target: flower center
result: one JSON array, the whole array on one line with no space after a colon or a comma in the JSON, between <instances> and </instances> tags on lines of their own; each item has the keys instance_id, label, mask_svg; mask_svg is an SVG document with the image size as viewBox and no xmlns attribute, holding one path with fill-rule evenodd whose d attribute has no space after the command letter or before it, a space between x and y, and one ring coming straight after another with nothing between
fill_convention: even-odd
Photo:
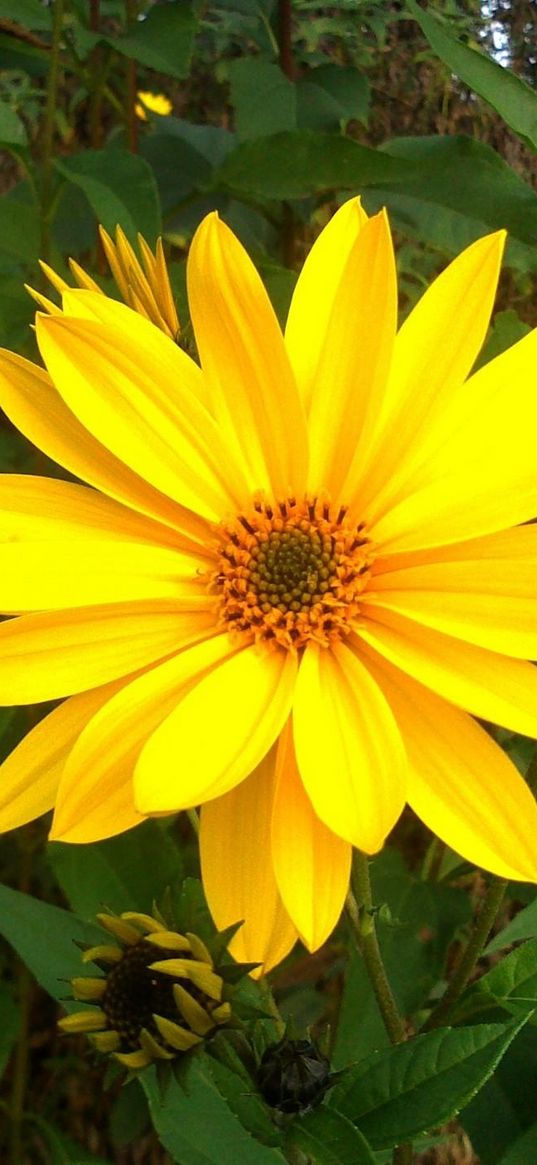
<instances>
[{"instance_id":1,"label":"flower center","mask_svg":"<svg viewBox=\"0 0 537 1165\"><path fill-rule=\"evenodd\" d=\"M153 1018L154 1013L172 1020L177 1020L177 1008L174 1000L172 979L167 975L152 970L149 965L162 956L152 944L141 941L126 950L119 962L108 972L106 988L101 1005L107 1017L108 1025L117 1031L121 1038L122 1047L131 1049L139 1047L139 1036L142 1029L147 1029L157 1037L158 1033ZM167 953L171 958L175 953L171 951Z\"/></svg>"},{"instance_id":2,"label":"flower center","mask_svg":"<svg viewBox=\"0 0 537 1165\"><path fill-rule=\"evenodd\" d=\"M221 541L218 570L213 579L213 588L220 596L220 618L228 630L246 633L250 639L297 650L312 639L325 646L347 633L359 609L359 598L368 581L371 559L371 545L364 533L364 525L352 526L346 520L346 507L341 507L333 517L329 503L317 498L305 499L302 503L290 498L273 507L262 500L255 500L252 510L220 526Z\"/></svg>"}]
</instances>

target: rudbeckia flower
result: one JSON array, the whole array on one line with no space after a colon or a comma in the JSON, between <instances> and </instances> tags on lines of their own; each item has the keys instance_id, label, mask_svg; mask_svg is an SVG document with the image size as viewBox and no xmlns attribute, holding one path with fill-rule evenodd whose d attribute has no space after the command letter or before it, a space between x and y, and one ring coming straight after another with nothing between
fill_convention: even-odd
<instances>
[{"instance_id":1,"label":"rudbeckia flower","mask_svg":"<svg viewBox=\"0 0 537 1165\"><path fill-rule=\"evenodd\" d=\"M356 199L343 205L317 240L301 271L283 336L258 274L240 244L215 213L204 219L192 243L188 267L189 300L201 367L144 316L91 290L64 291L63 314L37 315L37 336L46 371L9 352L0 357L0 401L16 426L38 447L86 484L5 474L1 483L0 610L10 617L1 624L0 703L21 704L67 697L28 734L2 766L1 826L7 830L55 806L51 837L71 842L90 842L132 828L144 817L201 805L201 857L205 888L217 927L245 918L231 948L237 959L276 964L299 936L313 951L337 922L348 882L352 846L377 853L407 801L427 826L462 856L499 875L537 882L537 809L523 778L478 720L537 737L537 623L537 525L527 524L537 513L537 330L472 375L487 330L502 252L503 233L480 239L446 267L398 331L394 256L386 214L367 219Z\"/></svg>"}]
</instances>

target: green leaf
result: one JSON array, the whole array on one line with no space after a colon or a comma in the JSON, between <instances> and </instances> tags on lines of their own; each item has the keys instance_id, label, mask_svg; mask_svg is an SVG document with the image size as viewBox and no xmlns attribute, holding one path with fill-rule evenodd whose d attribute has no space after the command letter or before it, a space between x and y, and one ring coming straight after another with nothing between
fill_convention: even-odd
<instances>
[{"instance_id":1,"label":"green leaf","mask_svg":"<svg viewBox=\"0 0 537 1165\"><path fill-rule=\"evenodd\" d=\"M151 246L161 231L160 208L156 183L148 163L141 157L120 149L90 150L56 161L55 166L67 180L82 189L98 220L108 232L113 232L119 223L127 234L133 242L137 232L141 232Z\"/></svg>"},{"instance_id":2,"label":"green leaf","mask_svg":"<svg viewBox=\"0 0 537 1165\"><path fill-rule=\"evenodd\" d=\"M19 146L25 146L27 143L27 136L24 124L15 110L6 101L0 101L0 142L6 145Z\"/></svg>"},{"instance_id":3,"label":"green leaf","mask_svg":"<svg viewBox=\"0 0 537 1165\"><path fill-rule=\"evenodd\" d=\"M13 0L0 0L0 18L14 22L32 31L49 30L51 26L51 10L43 5L40 0L18 0L14 6Z\"/></svg>"},{"instance_id":4,"label":"green leaf","mask_svg":"<svg viewBox=\"0 0 537 1165\"><path fill-rule=\"evenodd\" d=\"M365 75L352 66L342 66L329 64L313 69L297 82L297 120L299 129L334 129L342 122L357 120L367 124L369 106L369 83Z\"/></svg>"},{"instance_id":5,"label":"green leaf","mask_svg":"<svg viewBox=\"0 0 537 1165\"><path fill-rule=\"evenodd\" d=\"M253 197L277 199L300 199L324 191L340 189L353 189L362 185L391 180L402 181L405 175L413 173L413 165L401 162L340 135L303 130L276 134L267 139L245 142L230 153L215 176L215 180L236 193Z\"/></svg>"},{"instance_id":6,"label":"green leaf","mask_svg":"<svg viewBox=\"0 0 537 1165\"><path fill-rule=\"evenodd\" d=\"M102 941L102 931L67 912L0 884L0 933L13 947L41 985L53 998L60 999L67 994L65 980L80 974L81 970L80 954L75 945L75 940L93 945Z\"/></svg>"},{"instance_id":7,"label":"green leaf","mask_svg":"<svg viewBox=\"0 0 537 1165\"><path fill-rule=\"evenodd\" d=\"M515 942L526 939L537 937L537 898L517 914L489 943L485 950L485 955L490 955Z\"/></svg>"},{"instance_id":8,"label":"green leaf","mask_svg":"<svg viewBox=\"0 0 537 1165\"><path fill-rule=\"evenodd\" d=\"M517 1014L526 1013L537 1006L537 939L533 939L511 952L479 979L477 984L461 1000L462 1010L470 1006L474 997L485 1007L488 998L489 1005L500 1005Z\"/></svg>"},{"instance_id":9,"label":"green leaf","mask_svg":"<svg viewBox=\"0 0 537 1165\"><path fill-rule=\"evenodd\" d=\"M523 321L514 309L508 309L496 314L492 328L479 358L478 365L479 368L516 343L531 330L530 326Z\"/></svg>"},{"instance_id":10,"label":"green leaf","mask_svg":"<svg viewBox=\"0 0 537 1165\"><path fill-rule=\"evenodd\" d=\"M181 1074L181 1083L173 1076L164 1093L160 1090L155 1070L151 1068L145 1071L140 1078L149 1103L153 1124L163 1145L181 1165L273 1165L284 1165L285 1159L277 1149L262 1145L255 1141L240 1123L216 1088L205 1053L190 1055Z\"/></svg>"},{"instance_id":11,"label":"green leaf","mask_svg":"<svg viewBox=\"0 0 537 1165\"><path fill-rule=\"evenodd\" d=\"M167 886L180 883L182 876L181 854L162 824L150 820L125 833L104 841L82 846L53 842L48 845L48 859L73 909L82 916L90 919L105 905L118 912L130 909L150 913L154 899L160 899Z\"/></svg>"},{"instance_id":12,"label":"green leaf","mask_svg":"<svg viewBox=\"0 0 537 1165\"><path fill-rule=\"evenodd\" d=\"M453 1029L447 1028L414 1037L406 1043L374 1053L349 1072L331 1094L330 1103L359 1126L374 1148L386 1148L409 1139L454 1117L479 1090L491 1075L525 1020L504 1025L495 1024Z\"/></svg>"},{"instance_id":13,"label":"green leaf","mask_svg":"<svg viewBox=\"0 0 537 1165\"><path fill-rule=\"evenodd\" d=\"M491 1078L466 1109L464 1113L464 1127L470 1138L476 1154L487 1165L498 1165L510 1146L535 1123L535 1099L537 1092L537 1028L526 1026L514 1041ZM531 1154L522 1165L533 1165L535 1158Z\"/></svg>"},{"instance_id":14,"label":"green leaf","mask_svg":"<svg viewBox=\"0 0 537 1165\"><path fill-rule=\"evenodd\" d=\"M27 264L36 264L38 255L40 238L39 229L39 218L35 205L30 205L9 196L2 196L0 200L0 250Z\"/></svg>"},{"instance_id":15,"label":"green leaf","mask_svg":"<svg viewBox=\"0 0 537 1165\"><path fill-rule=\"evenodd\" d=\"M421 7L413 0L407 0L407 7L420 26L432 49L448 68L494 108L511 128L530 146L537 150L537 95L527 84L508 69L500 65L485 54L467 46L451 35L446 25Z\"/></svg>"},{"instance_id":16,"label":"green leaf","mask_svg":"<svg viewBox=\"0 0 537 1165\"><path fill-rule=\"evenodd\" d=\"M303 1116L290 1127L286 1140L286 1144L301 1151L319 1165L375 1165L375 1156L361 1132L341 1112L324 1107Z\"/></svg>"},{"instance_id":17,"label":"green leaf","mask_svg":"<svg viewBox=\"0 0 537 1165\"><path fill-rule=\"evenodd\" d=\"M235 127L238 140L258 139L284 131L296 129L297 98L295 85L288 79L279 66L251 57L244 57L230 63L228 68L231 87L231 101L235 111Z\"/></svg>"},{"instance_id":18,"label":"green leaf","mask_svg":"<svg viewBox=\"0 0 537 1165\"><path fill-rule=\"evenodd\" d=\"M193 45L193 40L197 24L195 6L187 0L168 0L167 3L153 5L143 20L139 21L132 30L122 36L115 38L107 38L109 44L119 52L156 71L165 73L177 79L183 79L188 76Z\"/></svg>"},{"instance_id":19,"label":"green leaf","mask_svg":"<svg viewBox=\"0 0 537 1165\"><path fill-rule=\"evenodd\" d=\"M537 1160L537 1122L536 1122L511 1144L506 1153L501 1158L500 1165L526 1165L530 1162Z\"/></svg>"}]
</instances>

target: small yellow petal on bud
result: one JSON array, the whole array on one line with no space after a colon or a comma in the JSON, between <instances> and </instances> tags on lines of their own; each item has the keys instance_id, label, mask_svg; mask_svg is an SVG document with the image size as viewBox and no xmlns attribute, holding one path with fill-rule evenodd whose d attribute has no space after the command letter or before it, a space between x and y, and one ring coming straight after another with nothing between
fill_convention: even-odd
<instances>
[{"instance_id":1,"label":"small yellow petal on bud","mask_svg":"<svg viewBox=\"0 0 537 1165\"><path fill-rule=\"evenodd\" d=\"M211 1014L213 1019L219 1024L226 1023L230 1018L232 1013L231 1004L228 1002L224 1002L214 1009Z\"/></svg>"},{"instance_id":2,"label":"small yellow petal on bud","mask_svg":"<svg viewBox=\"0 0 537 1165\"><path fill-rule=\"evenodd\" d=\"M169 1045L179 1051L186 1051L203 1041L201 1037L164 1017L155 1014L153 1017L156 1025L160 1033Z\"/></svg>"},{"instance_id":3,"label":"small yellow petal on bud","mask_svg":"<svg viewBox=\"0 0 537 1165\"><path fill-rule=\"evenodd\" d=\"M215 1022L212 1017L205 1008L200 1005L181 985L177 983L173 985L173 993L176 1004L179 1011L191 1029L202 1037L214 1028Z\"/></svg>"},{"instance_id":4,"label":"small yellow petal on bud","mask_svg":"<svg viewBox=\"0 0 537 1165\"><path fill-rule=\"evenodd\" d=\"M109 945L99 945L88 949L82 953L81 959L83 963L93 962L97 961L108 962L112 964L119 962L123 955L122 949Z\"/></svg>"},{"instance_id":5,"label":"small yellow petal on bud","mask_svg":"<svg viewBox=\"0 0 537 1165\"><path fill-rule=\"evenodd\" d=\"M59 1021L58 1025L63 1032L67 1034L76 1033L87 1033L96 1032L105 1028L107 1022L105 1013L100 1009L93 1009L71 1014L63 1018Z\"/></svg>"},{"instance_id":6,"label":"small yellow petal on bud","mask_svg":"<svg viewBox=\"0 0 537 1165\"><path fill-rule=\"evenodd\" d=\"M114 1052L118 1050L121 1044L120 1036L117 1031L109 1030L110 1031L100 1032L95 1034L90 1037L93 1044L97 1051L104 1054Z\"/></svg>"},{"instance_id":7,"label":"small yellow petal on bud","mask_svg":"<svg viewBox=\"0 0 537 1165\"><path fill-rule=\"evenodd\" d=\"M151 1034L147 1029L141 1029L139 1036L139 1041L144 1051L154 1059L168 1060L173 1058L173 1053L166 1050L161 1045Z\"/></svg>"},{"instance_id":8,"label":"small yellow petal on bud","mask_svg":"<svg viewBox=\"0 0 537 1165\"><path fill-rule=\"evenodd\" d=\"M92 978L80 977L71 979L71 985L73 993L75 999L80 1001L91 1002L101 999L105 992L106 988L106 980L103 978Z\"/></svg>"},{"instance_id":9,"label":"small yellow petal on bud","mask_svg":"<svg viewBox=\"0 0 537 1165\"><path fill-rule=\"evenodd\" d=\"M133 945L140 941L141 936L140 931L118 916L99 913L96 917L101 926L126 945Z\"/></svg>"},{"instance_id":10,"label":"small yellow petal on bud","mask_svg":"<svg viewBox=\"0 0 537 1165\"><path fill-rule=\"evenodd\" d=\"M113 1053L114 1059L131 1070L136 1070L144 1068L151 1062L151 1058L145 1050L140 1049L135 1051L127 1053L121 1053L117 1052Z\"/></svg>"},{"instance_id":11,"label":"small yellow petal on bud","mask_svg":"<svg viewBox=\"0 0 537 1165\"><path fill-rule=\"evenodd\" d=\"M156 947L168 950L187 951L191 951L191 945L189 939L185 936L177 932L162 929L159 932L147 935L147 941L155 945Z\"/></svg>"},{"instance_id":12,"label":"small yellow petal on bud","mask_svg":"<svg viewBox=\"0 0 537 1165\"><path fill-rule=\"evenodd\" d=\"M192 953L195 959L205 962L211 967L213 966L213 960L211 955L203 941L196 935L188 931L186 936L189 940Z\"/></svg>"},{"instance_id":13,"label":"small yellow petal on bud","mask_svg":"<svg viewBox=\"0 0 537 1165\"><path fill-rule=\"evenodd\" d=\"M140 912L128 911L122 913L120 917L125 921L129 922L133 922L143 930L147 934L157 933L166 930L165 926L160 923L157 919L152 916Z\"/></svg>"},{"instance_id":14,"label":"small yellow petal on bud","mask_svg":"<svg viewBox=\"0 0 537 1165\"><path fill-rule=\"evenodd\" d=\"M181 979L187 978L203 991L211 998L219 1002L221 999L223 982L221 978L216 974L204 963L186 959L169 959L151 964L151 969Z\"/></svg>"}]
</instances>

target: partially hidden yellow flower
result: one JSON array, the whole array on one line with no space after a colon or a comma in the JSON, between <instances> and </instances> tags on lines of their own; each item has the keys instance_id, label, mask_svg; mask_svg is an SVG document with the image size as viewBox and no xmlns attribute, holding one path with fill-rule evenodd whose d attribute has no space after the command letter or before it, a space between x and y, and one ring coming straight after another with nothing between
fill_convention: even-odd
<instances>
[{"instance_id":1,"label":"partially hidden yellow flower","mask_svg":"<svg viewBox=\"0 0 537 1165\"><path fill-rule=\"evenodd\" d=\"M231 1004L223 999L224 981L215 969L210 952L199 937L191 933L182 934L168 928L160 918L136 912L125 912L118 916L110 912L96 916L106 934L107 941L84 950L82 961L94 968L93 973L73 978L71 984L74 999L84 1003L84 1010L72 1013L58 1022L64 1034L83 1033L89 1035L97 1051L110 1054L125 1067L136 1071L155 1061L171 1060L199 1045L231 1018ZM95 975L95 968L100 969L104 974Z\"/></svg>"},{"instance_id":2,"label":"partially hidden yellow flower","mask_svg":"<svg viewBox=\"0 0 537 1165\"><path fill-rule=\"evenodd\" d=\"M119 291L125 303L154 324L173 340L178 341L180 334L180 325L172 291L161 238L157 240L156 248L154 253L143 237L138 234L138 244L142 259L141 263L120 225L116 227L115 242L101 225L99 229L104 251L111 271ZM105 295L99 285L75 260L71 259L69 264L77 287ZM41 266L50 283L60 295L69 289L69 284L46 263L41 262ZM43 310L52 315L62 314L62 309L37 290L27 287L30 294Z\"/></svg>"},{"instance_id":3,"label":"partially hidden yellow flower","mask_svg":"<svg viewBox=\"0 0 537 1165\"><path fill-rule=\"evenodd\" d=\"M396 334L396 278L387 215L367 219L356 199L343 205L316 241L296 285L284 336L257 273L238 241L214 213L205 218L193 239L188 264L189 298L201 367L147 319L93 291L64 291L63 314L37 316L37 337L47 372L7 351L0 358L0 400L12 421L34 444L88 485L6 474L1 483L0 610L12 618L1 623L0 701L9 705L68 697L33 729L2 765L1 827L9 829L55 806L52 837L86 843L133 827L144 817L201 805L201 857L205 889L217 927L246 919L230 948L239 960L278 963L299 935L313 951L337 922L347 888L352 845L372 854L379 850L407 800L428 827L464 857L500 875L537 882L537 808L525 781L477 719L537 737L537 626L537 525L527 524L537 513L537 397L534 390L537 330L473 374L471 370L488 328L500 263L504 233L477 240L440 274Z\"/></svg>"},{"instance_id":4,"label":"partially hidden yellow flower","mask_svg":"<svg viewBox=\"0 0 537 1165\"><path fill-rule=\"evenodd\" d=\"M140 120L147 121L147 111L162 116L167 116L172 112L173 106L171 101L165 94L148 91L138 91L137 96L139 100L135 103L135 113Z\"/></svg>"}]
</instances>

